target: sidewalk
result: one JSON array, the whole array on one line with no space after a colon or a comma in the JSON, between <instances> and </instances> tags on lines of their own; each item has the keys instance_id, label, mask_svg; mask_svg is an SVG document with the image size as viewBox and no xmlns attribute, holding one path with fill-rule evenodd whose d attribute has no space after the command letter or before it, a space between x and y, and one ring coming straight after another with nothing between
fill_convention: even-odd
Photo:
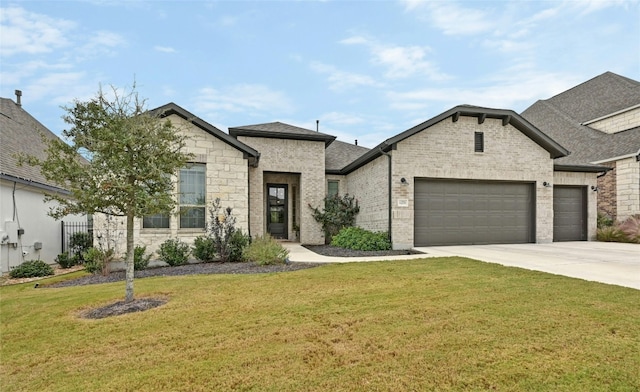
<instances>
[{"instance_id":1,"label":"sidewalk","mask_svg":"<svg viewBox=\"0 0 640 392\"><path fill-rule=\"evenodd\" d=\"M289 250L289 260L293 262L327 263L337 263L360 262L374 261L393 260L402 260L419 259L429 257L437 257L437 255L423 254L417 254L393 256L358 257L333 257L320 255L305 248L298 243L290 242L281 242L282 246Z\"/></svg>"}]
</instances>

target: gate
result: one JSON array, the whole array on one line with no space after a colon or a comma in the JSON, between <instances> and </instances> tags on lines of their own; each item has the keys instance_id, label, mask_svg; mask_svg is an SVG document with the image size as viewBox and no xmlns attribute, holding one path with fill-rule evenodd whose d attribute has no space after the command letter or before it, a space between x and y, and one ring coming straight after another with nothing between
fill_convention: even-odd
<instances>
[{"instance_id":1,"label":"gate","mask_svg":"<svg viewBox=\"0 0 640 392\"><path fill-rule=\"evenodd\" d=\"M82 250L85 250L93 246L93 223L91 219L86 222L61 222L61 253L68 252L72 255L74 255Z\"/></svg>"}]
</instances>

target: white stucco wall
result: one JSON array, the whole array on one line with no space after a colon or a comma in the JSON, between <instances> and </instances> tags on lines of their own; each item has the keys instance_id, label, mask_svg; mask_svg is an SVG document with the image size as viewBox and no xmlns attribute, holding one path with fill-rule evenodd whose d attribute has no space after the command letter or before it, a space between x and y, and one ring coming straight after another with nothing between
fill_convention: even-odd
<instances>
[{"instance_id":1,"label":"white stucco wall","mask_svg":"<svg viewBox=\"0 0 640 392\"><path fill-rule=\"evenodd\" d=\"M3 273L25 261L40 259L53 265L58 254L62 252L62 237L61 222L47 215L53 202L45 204L43 191L38 188L24 184L16 183L14 195L14 183L10 181L0 180L0 238L10 234L8 230L14 228L24 228L24 234L18 237L15 233L10 237L17 239L13 244L5 243L0 246L0 271ZM86 217L72 215L61 219L66 222L86 222ZM34 246L36 242L42 243L42 249L36 250Z\"/></svg>"}]
</instances>

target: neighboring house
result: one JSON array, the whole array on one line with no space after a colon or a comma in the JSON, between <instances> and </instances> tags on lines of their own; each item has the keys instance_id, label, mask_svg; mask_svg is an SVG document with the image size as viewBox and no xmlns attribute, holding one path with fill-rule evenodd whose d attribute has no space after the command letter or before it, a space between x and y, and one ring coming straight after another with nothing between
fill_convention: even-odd
<instances>
[{"instance_id":1,"label":"neighboring house","mask_svg":"<svg viewBox=\"0 0 640 392\"><path fill-rule=\"evenodd\" d=\"M417 246L468 244L549 242L556 240L585 240L594 238L596 230L596 193L590 190L597 185L597 175L606 171L606 167L590 164L556 165L556 160L570 154L568 150L513 111L469 106L458 106L383 142L371 149L335 140L334 136L277 122L229 128L228 134L171 102L152 111L170 120L178 130L189 137L186 149L196 155L194 161L177 173L178 214L154 215L137 221L134 234L137 242L154 252L165 239L177 237L187 242L202 234L208 217L207 208L215 198L220 198L223 207L232 207L239 227L254 237L268 233L277 238L295 240L308 244L325 243L321 227L313 218L309 206L322 206L324 197L329 194L349 194L356 197L361 208L356 224L370 230L389 232L394 248L401 249Z\"/></svg>"},{"instance_id":2,"label":"neighboring house","mask_svg":"<svg viewBox=\"0 0 640 392\"><path fill-rule=\"evenodd\" d=\"M48 263L53 263L56 257L62 250L62 234L61 223L47 215L50 205L43 202L45 192L51 193L68 194L68 192L52 184L43 177L38 168L27 165L18 166L15 153L23 153L43 157L46 146L41 139L41 134L50 139L57 137L22 108L20 101L20 94L17 90L17 103L8 98L0 98L0 269L3 273L27 260L40 259ZM72 216L65 218L66 222L87 222L87 217Z\"/></svg>"},{"instance_id":3,"label":"neighboring house","mask_svg":"<svg viewBox=\"0 0 640 392\"><path fill-rule=\"evenodd\" d=\"M546 100L538 101L523 112L522 116L570 151L571 155L557 159L556 165L571 167L575 165L603 165L612 169L604 175L599 177L597 186L598 200L598 210L602 213L621 221L635 214L640 214L640 82L609 72L607 72Z\"/></svg>"}]
</instances>

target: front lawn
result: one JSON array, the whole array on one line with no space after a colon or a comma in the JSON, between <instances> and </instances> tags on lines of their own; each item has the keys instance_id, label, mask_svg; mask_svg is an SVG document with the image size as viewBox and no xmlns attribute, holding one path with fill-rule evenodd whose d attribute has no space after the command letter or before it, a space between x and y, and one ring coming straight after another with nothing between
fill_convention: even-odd
<instances>
[{"instance_id":1,"label":"front lawn","mask_svg":"<svg viewBox=\"0 0 640 392\"><path fill-rule=\"evenodd\" d=\"M202 275L137 279L136 297L166 298L167 304L147 311L97 320L79 319L80 312L123 299L124 283L44 289L45 279L37 290L32 283L0 288L0 383L2 391L362 391L442 390L559 391L638 391L640 387L640 291L458 258L440 258L408 261L338 264L292 272L250 275Z\"/></svg>"}]
</instances>

